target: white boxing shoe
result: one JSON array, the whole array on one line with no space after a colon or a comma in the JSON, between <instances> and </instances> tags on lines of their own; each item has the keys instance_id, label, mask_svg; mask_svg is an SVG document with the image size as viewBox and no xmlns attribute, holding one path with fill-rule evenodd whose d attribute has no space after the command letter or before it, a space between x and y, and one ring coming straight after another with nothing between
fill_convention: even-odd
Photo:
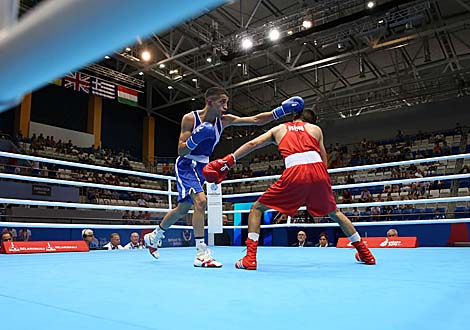
<instances>
[{"instance_id":1,"label":"white boxing shoe","mask_svg":"<svg viewBox=\"0 0 470 330\"><path fill-rule=\"evenodd\" d=\"M162 241L165 237L162 230L158 229L150 233L144 235L144 239L145 245L149 250L149 252L154 258L158 259L160 256L159 251L158 253L158 248L162 246Z\"/></svg>"},{"instance_id":2,"label":"white boxing shoe","mask_svg":"<svg viewBox=\"0 0 470 330\"><path fill-rule=\"evenodd\" d=\"M196 256L194 262L194 267L216 268L219 268L223 266L223 264L212 257L210 249L207 248L206 244L201 244L201 245L197 247L197 251Z\"/></svg>"}]
</instances>

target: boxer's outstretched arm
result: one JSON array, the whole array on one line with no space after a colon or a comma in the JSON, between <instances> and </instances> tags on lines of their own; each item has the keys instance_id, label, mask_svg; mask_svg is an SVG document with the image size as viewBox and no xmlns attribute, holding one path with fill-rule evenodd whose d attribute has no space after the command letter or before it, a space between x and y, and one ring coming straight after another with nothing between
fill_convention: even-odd
<instances>
[{"instance_id":1,"label":"boxer's outstretched arm","mask_svg":"<svg viewBox=\"0 0 470 330\"><path fill-rule=\"evenodd\" d=\"M274 128L272 128L272 129L248 142L243 145L236 150L233 154L235 158L236 162L237 161L247 155L253 151L268 145L271 144L276 144L273 133Z\"/></svg>"}]
</instances>

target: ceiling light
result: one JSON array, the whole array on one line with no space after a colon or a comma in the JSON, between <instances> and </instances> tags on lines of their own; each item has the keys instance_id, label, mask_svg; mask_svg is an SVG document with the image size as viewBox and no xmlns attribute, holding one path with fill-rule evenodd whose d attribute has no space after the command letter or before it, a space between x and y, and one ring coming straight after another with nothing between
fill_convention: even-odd
<instances>
[{"instance_id":1,"label":"ceiling light","mask_svg":"<svg viewBox=\"0 0 470 330\"><path fill-rule=\"evenodd\" d=\"M302 26L306 29L308 29L312 27L312 25L313 25L311 20L304 20L302 24Z\"/></svg>"},{"instance_id":2,"label":"ceiling light","mask_svg":"<svg viewBox=\"0 0 470 330\"><path fill-rule=\"evenodd\" d=\"M250 49L253 45L253 43L251 39L246 38L242 40L242 48L245 49Z\"/></svg>"},{"instance_id":3,"label":"ceiling light","mask_svg":"<svg viewBox=\"0 0 470 330\"><path fill-rule=\"evenodd\" d=\"M209 57L205 60L209 63L213 62L212 61L212 58L210 57Z\"/></svg>"},{"instance_id":4,"label":"ceiling light","mask_svg":"<svg viewBox=\"0 0 470 330\"><path fill-rule=\"evenodd\" d=\"M375 2L373 1L368 1L367 6L368 9L372 9L375 5Z\"/></svg>"},{"instance_id":5,"label":"ceiling light","mask_svg":"<svg viewBox=\"0 0 470 330\"><path fill-rule=\"evenodd\" d=\"M125 49L128 53L129 51L130 53L131 49L130 47L126 47Z\"/></svg>"},{"instance_id":6,"label":"ceiling light","mask_svg":"<svg viewBox=\"0 0 470 330\"><path fill-rule=\"evenodd\" d=\"M165 64L163 63L162 62L159 66L160 70L161 69L165 68Z\"/></svg>"},{"instance_id":7,"label":"ceiling light","mask_svg":"<svg viewBox=\"0 0 470 330\"><path fill-rule=\"evenodd\" d=\"M242 65L242 63L238 63L237 66L237 67L241 67Z\"/></svg>"},{"instance_id":8,"label":"ceiling light","mask_svg":"<svg viewBox=\"0 0 470 330\"><path fill-rule=\"evenodd\" d=\"M292 30L288 30L287 33L288 35L292 35L293 33L293 31Z\"/></svg>"},{"instance_id":9,"label":"ceiling light","mask_svg":"<svg viewBox=\"0 0 470 330\"><path fill-rule=\"evenodd\" d=\"M195 101L195 98L190 99L193 101Z\"/></svg>"},{"instance_id":10,"label":"ceiling light","mask_svg":"<svg viewBox=\"0 0 470 330\"><path fill-rule=\"evenodd\" d=\"M105 58L106 59L110 59L110 56L106 55Z\"/></svg>"},{"instance_id":11,"label":"ceiling light","mask_svg":"<svg viewBox=\"0 0 470 330\"><path fill-rule=\"evenodd\" d=\"M149 61L151 59L151 55L149 51L148 50L144 50L141 54L141 59L144 61Z\"/></svg>"},{"instance_id":12,"label":"ceiling light","mask_svg":"<svg viewBox=\"0 0 470 330\"><path fill-rule=\"evenodd\" d=\"M197 78L193 78L192 80L193 82L197 82Z\"/></svg>"},{"instance_id":13,"label":"ceiling light","mask_svg":"<svg viewBox=\"0 0 470 330\"><path fill-rule=\"evenodd\" d=\"M269 37L271 41L273 41L278 40L280 36L280 32L276 29L274 29L269 32Z\"/></svg>"},{"instance_id":14,"label":"ceiling light","mask_svg":"<svg viewBox=\"0 0 470 330\"><path fill-rule=\"evenodd\" d=\"M168 87L169 90L172 90L173 88L170 84Z\"/></svg>"},{"instance_id":15,"label":"ceiling light","mask_svg":"<svg viewBox=\"0 0 470 330\"><path fill-rule=\"evenodd\" d=\"M138 73L140 76L144 75L144 73L142 71Z\"/></svg>"}]
</instances>

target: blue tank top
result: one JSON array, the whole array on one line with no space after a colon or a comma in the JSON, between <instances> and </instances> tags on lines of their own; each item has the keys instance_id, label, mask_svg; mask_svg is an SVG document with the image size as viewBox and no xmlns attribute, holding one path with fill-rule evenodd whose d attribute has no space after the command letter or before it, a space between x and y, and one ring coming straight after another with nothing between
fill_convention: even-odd
<instances>
[{"instance_id":1,"label":"blue tank top","mask_svg":"<svg viewBox=\"0 0 470 330\"><path fill-rule=\"evenodd\" d=\"M212 137L203 141L193 150L185 157L189 158L202 161L202 157L207 158L211 156L214 148L217 143L218 143L223 130L222 125L220 118L216 118L214 125L215 131L215 135ZM194 121L193 130L202 123L199 115L198 111L193 111Z\"/></svg>"}]
</instances>

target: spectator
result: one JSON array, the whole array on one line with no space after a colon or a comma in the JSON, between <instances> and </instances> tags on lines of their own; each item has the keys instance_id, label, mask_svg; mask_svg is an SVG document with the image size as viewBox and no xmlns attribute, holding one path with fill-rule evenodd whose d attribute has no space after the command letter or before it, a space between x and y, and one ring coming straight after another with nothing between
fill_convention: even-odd
<instances>
[{"instance_id":1,"label":"spectator","mask_svg":"<svg viewBox=\"0 0 470 330\"><path fill-rule=\"evenodd\" d=\"M433 153L436 157L437 156L441 155L442 151L441 146L440 148L439 142L435 142L435 144L433 148Z\"/></svg>"},{"instance_id":2,"label":"spectator","mask_svg":"<svg viewBox=\"0 0 470 330\"><path fill-rule=\"evenodd\" d=\"M347 204L352 203L353 197L349 189L343 189L342 195L343 201L343 203Z\"/></svg>"},{"instance_id":3,"label":"spectator","mask_svg":"<svg viewBox=\"0 0 470 330\"><path fill-rule=\"evenodd\" d=\"M367 203L365 202L370 202L372 200L372 196L370 192L367 188L364 187L362 190L360 197L360 202Z\"/></svg>"},{"instance_id":4,"label":"spectator","mask_svg":"<svg viewBox=\"0 0 470 330\"><path fill-rule=\"evenodd\" d=\"M130 236L130 242L123 247L123 249L143 249L144 247L140 240L139 234L137 232L133 232Z\"/></svg>"},{"instance_id":5,"label":"spectator","mask_svg":"<svg viewBox=\"0 0 470 330\"><path fill-rule=\"evenodd\" d=\"M380 206L372 206L370 210L371 220L374 221L380 221L380 216L382 211Z\"/></svg>"},{"instance_id":6,"label":"spectator","mask_svg":"<svg viewBox=\"0 0 470 330\"><path fill-rule=\"evenodd\" d=\"M2 233L1 240L1 242L4 242L13 241L13 238L10 232L6 231L8 232Z\"/></svg>"},{"instance_id":7,"label":"spectator","mask_svg":"<svg viewBox=\"0 0 470 330\"><path fill-rule=\"evenodd\" d=\"M120 235L117 233L112 233L110 236L110 242L102 247L108 250L119 250L124 248L120 245Z\"/></svg>"},{"instance_id":8,"label":"spectator","mask_svg":"<svg viewBox=\"0 0 470 330\"><path fill-rule=\"evenodd\" d=\"M445 141L443 142L442 151L442 155L449 155L451 154L451 150L449 146L448 145L447 141Z\"/></svg>"},{"instance_id":9,"label":"spectator","mask_svg":"<svg viewBox=\"0 0 470 330\"><path fill-rule=\"evenodd\" d=\"M332 243L328 242L328 236L326 232L321 232L319 236L319 242L314 246L316 247L325 248L333 245Z\"/></svg>"},{"instance_id":10,"label":"spectator","mask_svg":"<svg viewBox=\"0 0 470 330\"><path fill-rule=\"evenodd\" d=\"M387 237L398 237L398 231L395 229L389 229L387 232Z\"/></svg>"},{"instance_id":11,"label":"spectator","mask_svg":"<svg viewBox=\"0 0 470 330\"><path fill-rule=\"evenodd\" d=\"M83 230L82 231L82 236L83 240L87 243L90 250L95 249L97 249L99 245L98 240L95 238L93 230L89 229L85 229Z\"/></svg>"},{"instance_id":12,"label":"spectator","mask_svg":"<svg viewBox=\"0 0 470 330\"><path fill-rule=\"evenodd\" d=\"M313 247L313 243L308 241L307 240L307 234L303 231L299 231L297 235L297 239L298 241L291 246L300 247Z\"/></svg>"},{"instance_id":13,"label":"spectator","mask_svg":"<svg viewBox=\"0 0 470 330\"><path fill-rule=\"evenodd\" d=\"M445 216L445 214L444 214L438 209L436 209L434 218L432 219L443 219L447 218Z\"/></svg>"},{"instance_id":14,"label":"spectator","mask_svg":"<svg viewBox=\"0 0 470 330\"><path fill-rule=\"evenodd\" d=\"M21 241L30 241L32 234L30 230L26 228L22 228L19 232L19 235L18 240Z\"/></svg>"},{"instance_id":15,"label":"spectator","mask_svg":"<svg viewBox=\"0 0 470 330\"><path fill-rule=\"evenodd\" d=\"M470 167L469 169L468 165L464 165L462 169L459 172L459 174L469 174L470 172Z\"/></svg>"}]
</instances>

